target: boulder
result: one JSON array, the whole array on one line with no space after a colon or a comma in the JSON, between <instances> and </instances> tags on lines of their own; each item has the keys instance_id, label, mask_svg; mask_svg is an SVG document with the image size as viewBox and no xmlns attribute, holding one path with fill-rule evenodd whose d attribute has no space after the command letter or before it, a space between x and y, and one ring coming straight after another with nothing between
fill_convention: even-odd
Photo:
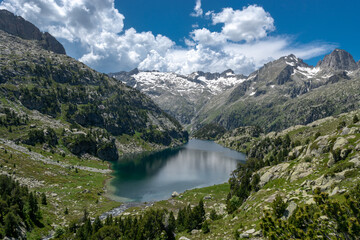
<instances>
[{"instance_id":1,"label":"boulder","mask_svg":"<svg viewBox=\"0 0 360 240\"><path fill-rule=\"evenodd\" d=\"M285 211L283 218L285 220L292 216L292 215L296 209L297 208L297 204L295 202L291 201L288 205Z\"/></svg>"},{"instance_id":2,"label":"boulder","mask_svg":"<svg viewBox=\"0 0 360 240\"><path fill-rule=\"evenodd\" d=\"M289 155L288 155L290 159L294 159L298 157L299 157L299 156L303 149L303 146L298 146L296 147L290 151Z\"/></svg>"},{"instance_id":3,"label":"boulder","mask_svg":"<svg viewBox=\"0 0 360 240\"><path fill-rule=\"evenodd\" d=\"M342 137L339 137L335 142L333 148L333 150L335 150L339 148L342 148L349 143L347 139Z\"/></svg>"},{"instance_id":4,"label":"boulder","mask_svg":"<svg viewBox=\"0 0 360 240\"><path fill-rule=\"evenodd\" d=\"M359 157L356 157L352 159L348 162L350 162L354 163L355 168L356 167L359 167L360 166L360 162Z\"/></svg>"},{"instance_id":5,"label":"boulder","mask_svg":"<svg viewBox=\"0 0 360 240\"><path fill-rule=\"evenodd\" d=\"M254 229L250 229L244 232L246 234L253 234L257 231Z\"/></svg>"},{"instance_id":6,"label":"boulder","mask_svg":"<svg viewBox=\"0 0 360 240\"><path fill-rule=\"evenodd\" d=\"M259 231L256 231L255 234L254 232L252 236L255 237L261 237L262 235L262 233L260 229Z\"/></svg>"},{"instance_id":7,"label":"boulder","mask_svg":"<svg viewBox=\"0 0 360 240\"><path fill-rule=\"evenodd\" d=\"M176 192L176 191L174 191L171 196L174 198L174 197L178 197L179 195L180 194Z\"/></svg>"},{"instance_id":8,"label":"boulder","mask_svg":"<svg viewBox=\"0 0 360 240\"><path fill-rule=\"evenodd\" d=\"M347 127L343 128L343 129L341 133L341 135L348 135L350 133L350 129Z\"/></svg>"},{"instance_id":9,"label":"boulder","mask_svg":"<svg viewBox=\"0 0 360 240\"><path fill-rule=\"evenodd\" d=\"M242 233L241 235L240 233L240 239L243 238L249 238L250 236L250 235L246 233Z\"/></svg>"},{"instance_id":10,"label":"boulder","mask_svg":"<svg viewBox=\"0 0 360 240\"><path fill-rule=\"evenodd\" d=\"M178 239L180 240L190 240L190 239L184 236L183 236Z\"/></svg>"},{"instance_id":11,"label":"boulder","mask_svg":"<svg viewBox=\"0 0 360 240\"><path fill-rule=\"evenodd\" d=\"M339 191L339 187L337 185L330 194L330 196L336 195Z\"/></svg>"},{"instance_id":12,"label":"boulder","mask_svg":"<svg viewBox=\"0 0 360 240\"><path fill-rule=\"evenodd\" d=\"M330 158L327 163L327 165L330 169L335 163L335 160L332 154L330 154Z\"/></svg>"},{"instance_id":13,"label":"boulder","mask_svg":"<svg viewBox=\"0 0 360 240\"><path fill-rule=\"evenodd\" d=\"M259 185L262 187L268 182L271 180L272 180L283 177L286 173L286 169L288 168L290 164L288 163L282 163L267 169L265 173L260 177L260 181Z\"/></svg>"},{"instance_id":14,"label":"boulder","mask_svg":"<svg viewBox=\"0 0 360 240\"><path fill-rule=\"evenodd\" d=\"M298 164L297 164L294 169L291 175L290 180L291 181L295 181L299 179L303 178L311 174L312 174L313 170L312 166L311 168L311 163L306 162L302 162Z\"/></svg>"},{"instance_id":15,"label":"boulder","mask_svg":"<svg viewBox=\"0 0 360 240\"><path fill-rule=\"evenodd\" d=\"M191 232L192 235L198 234L200 231L201 230L193 229Z\"/></svg>"}]
</instances>

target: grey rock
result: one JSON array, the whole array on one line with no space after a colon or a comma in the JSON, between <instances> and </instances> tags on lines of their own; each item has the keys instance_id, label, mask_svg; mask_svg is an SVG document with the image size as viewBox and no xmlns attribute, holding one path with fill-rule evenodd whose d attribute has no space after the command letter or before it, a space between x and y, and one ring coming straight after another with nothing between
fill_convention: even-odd
<instances>
[{"instance_id":1,"label":"grey rock","mask_svg":"<svg viewBox=\"0 0 360 240\"><path fill-rule=\"evenodd\" d=\"M337 185L330 194L330 196L336 195L339 191L339 187Z\"/></svg>"},{"instance_id":2,"label":"grey rock","mask_svg":"<svg viewBox=\"0 0 360 240\"><path fill-rule=\"evenodd\" d=\"M295 202L291 201L288 205L285 211L283 218L286 219L287 219L292 216L292 215L296 209L297 208L297 204Z\"/></svg>"},{"instance_id":3,"label":"grey rock","mask_svg":"<svg viewBox=\"0 0 360 240\"><path fill-rule=\"evenodd\" d=\"M249 238L250 236L250 235L246 233L242 233L241 235L240 233L240 238Z\"/></svg>"},{"instance_id":4,"label":"grey rock","mask_svg":"<svg viewBox=\"0 0 360 240\"><path fill-rule=\"evenodd\" d=\"M178 239L180 240L190 240L190 239L184 236L183 236Z\"/></svg>"},{"instance_id":5,"label":"grey rock","mask_svg":"<svg viewBox=\"0 0 360 240\"><path fill-rule=\"evenodd\" d=\"M327 165L330 169L335 163L335 160L332 153L331 152L330 157L327 163Z\"/></svg>"},{"instance_id":6,"label":"grey rock","mask_svg":"<svg viewBox=\"0 0 360 240\"><path fill-rule=\"evenodd\" d=\"M179 193L175 191L174 191L171 196L174 198L174 197L178 197L179 195Z\"/></svg>"},{"instance_id":7,"label":"grey rock","mask_svg":"<svg viewBox=\"0 0 360 240\"><path fill-rule=\"evenodd\" d=\"M193 229L191 232L192 235L198 234L200 231L201 230Z\"/></svg>"},{"instance_id":8,"label":"grey rock","mask_svg":"<svg viewBox=\"0 0 360 240\"><path fill-rule=\"evenodd\" d=\"M36 26L19 16L16 16L12 13L6 10L0 10L0 29L8 33L19 37L28 40L37 40L40 42L44 49L60 54L66 54L64 47L51 35L48 33L42 33Z\"/></svg>"},{"instance_id":9,"label":"grey rock","mask_svg":"<svg viewBox=\"0 0 360 240\"><path fill-rule=\"evenodd\" d=\"M358 68L358 66L350 53L346 52L345 50L339 49L335 49L333 52L328 55L325 56L324 59L318 62L317 67L319 67L322 69L339 71L337 70L354 70Z\"/></svg>"},{"instance_id":10,"label":"grey rock","mask_svg":"<svg viewBox=\"0 0 360 240\"><path fill-rule=\"evenodd\" d=\"M254 229L250 229L244 232L246 234L254 234L256 230Z\"/></svg>"},{"instance_id":11,"label":"grey rock","mask_svg":"<svg viewBox=\"0 0 360 240\"><path fill-rule=\"evenodd\" d=\"M261 230L257 231L251 235L254 237L261 237L262 235L262 234Z\"/></svg>"},{"instance_id":12,"label":"grey rock","mask_svg":"<svg viewBox=\"0 0 360 240\"><path fill-rule=\"evenodd\" d=\"M333 150L335 150L339 148L342 148L349 143L347 139L342 137L339 137L335 142L333 148Z\"/></svg>"}]
</instances>

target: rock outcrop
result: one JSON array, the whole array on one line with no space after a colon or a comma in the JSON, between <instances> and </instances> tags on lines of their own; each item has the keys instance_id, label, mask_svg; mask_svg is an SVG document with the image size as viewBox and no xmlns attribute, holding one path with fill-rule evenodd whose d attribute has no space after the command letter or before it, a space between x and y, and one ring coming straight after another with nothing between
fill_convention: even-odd
<instances>
[{"instance_id":1,"label":"rock outcrop","mask_svg":"<svg viewBox=\"0 0 360 240\"><path fill-rule=\"evenodd\" d=\"M357 69L358 67L357 63L356 63L351 54L341 49L336 49L330 54L325 56L324 59L318 62L317 67L322 68L320 69L336 70L334 71L343 70L349 70L349 71Z\"/></svg>"},{"instance_id":2,"label":"rock outcrop","mask_svg":"<svg viewBox=\"0 0 360 240\"><path fill-rule=\"evenodd\" d=\"M66 54L65 50L61 43L60 43L50 34L46 32L42 33L36 26L19 16L16 16L12 13L6 10L0 10L0 29L12 35L17 36L23 39L30 40L35 40L39 41L41 46L45 49L59 54Z\"/></svg>"}]
</instances>

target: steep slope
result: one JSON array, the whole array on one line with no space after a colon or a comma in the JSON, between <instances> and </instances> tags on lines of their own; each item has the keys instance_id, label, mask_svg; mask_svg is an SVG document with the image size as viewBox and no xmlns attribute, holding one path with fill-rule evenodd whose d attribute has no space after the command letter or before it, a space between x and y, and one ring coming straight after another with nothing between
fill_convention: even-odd
<instances>
[{"instance_id":1,"label":"steep slope","mask_svg":"<svg viewBox=\"0 0 360 240\"><path fill-rule=\"evenodd\" d=\"M149 72L141 72L136 69L130 72L109 73L109 75L125 83L130 86L135 88L148 95L165 111L176 118L180 122L185 125L191 124L192 120L206 103L213 97L234 86L244 81L246 77L242 75L235 75L232 70L228 70L222 73L211 73L197 72L186 76L173 73Z\"/></svg>"},{"instance_id":2,"label":"steep slope","mask_svg":"<svg viewBox=\"0 0 360 240\"><path fill-rule=\"evenodd\" d=\"M117 217L114 229L119 229L126 236L132 231L137 231L139 225L146 229L138 234L152 234L152 238L176 235L176 239L358 239L359 233L360 182L358 177L360 172L360 110L319 120L307 125L295 126L280 132L275 132L260 135L257 128L240 128L230 133L221 140L238 141L233 138L242 139L248 138L245 148L249 157L247 163L238 165L228 183L187 191L168 200L157 202L151 206L143 208L131 208ZM90 232L89 236L98 232L96 236L106 232L107 226L98 228L94 222L95 231ZM123 220L129 218L137 222L136 226L124 227ZM65 235L71 239L74 233L68 230ZM152 216L152 221L147 220ZM81 232L80 227L76 232ZM236 144L232 144L236 150ZM117 233L113 229L111 233Z\"/></svg>"},{"instance_id":3,"label":"steep slope","mask_svg":"<svg viewBox=\"0 0 360 240\"><path fill-rule=\"evenodd\" d=\"M31 23L25 20L21 16L16 16L12 13L6 10L0 10L0 29L12 35L17 36L24 39L31 40L38 40L40 44L44 49L60 54L66 54L64 47L51 35L47 32L43 33L35 26Z\"/></svg>"},{"instance_id":4,"label":"steep slope","mask_svg":"<svg viewBox=\"0 0 360 240\"><path fill-rule=\"evenodd\" d=\"M247 80L228 91L211 99L201 111L194 121L195 129L210 123L220 124L229 130L240 126L253 125L258 125L268 131L281 129L298 124L306 124L318 119L359 108L360 71L351 55L343 50L336 49L315 67L309 66L301 60L292 55L287 56L266 64L260 69L250 75Z\"/></svg>"},{"instance_id":5,"label":"steep slope","mask_svg":"<svg viewBox=\"0 0 360 240\"><path fill-rule=\"evenodd\" d=\"M14 16L9 23L0 18L3 24L9 24L7 30L15 28L15 36L0 29L0 175L7 175L9 179L1 180L2 184L9 182L18 182L4 189L8 192L1 199L0 239L7 236L17 239L42 239L55 229L60 231L74 219L80 218L84 210L91 216L99 215L121 204L106 197L106 182L111 178L110 161L117 161L121 155L145 151L153 151L180 145L187 141L187 133L177 121L159 108L150 98L136 90L104 74L96 72L82 63L63 54L57 54L45 47L43 37L37 38L39 29L20 18ZM20 194L15 186L20 184L28 186L30 194ZM31 215L30 207L36 208L36 214L42 212L36 218ZM30 219L21 213L30 213ZM31 202L32 206L27 205L22 209L26 202Z\"/></svg>"},{"instance_id":6,"label":"steep slope","mask_svg":"<svg viewBox=\"0 0 360 240\"><path fill-rule=\"evenodd\" d=\"M103 74L98 73L79 62L67 56L46 51L41 48L41 42L32 40L24 40L0 30L0 47L1 51L0 74L0 92L3 99L2 107L8 107L18 114L33 118L37 111L43 116L62 120L63 128L76 129L64 135L63 142L74 154L88 153L106 159L116 159L118 154L135 151L147 150L180 144L186 141L186 133L182 131L180 124L165 113L143 94ZM135 138L139 140L138 144L134 144L129 140ZM99 133L86 133L92 130ZM129 148L125 146L129 144L134 146ZM75 134L78 130L84 133ZM107 140L102 143L102 137ZM127 136L124 140L123 136Z\"/></svg>"}]
</instances>

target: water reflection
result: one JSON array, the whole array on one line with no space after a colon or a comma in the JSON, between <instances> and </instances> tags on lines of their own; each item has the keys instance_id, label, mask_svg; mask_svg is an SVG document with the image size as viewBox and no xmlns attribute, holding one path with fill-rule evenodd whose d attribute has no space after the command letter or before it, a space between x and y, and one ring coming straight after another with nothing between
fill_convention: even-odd
<instances>
[{"instance_id":1,"label":"water reflection","mask_svg":"<svg viewBox=\"0 0 360 240\"><path fill-rule=\"evenodd\" d=\"M114 195L122 197L129 201L148 201L168 199L173 191L182 192L188 189L213 185L227 181L230 175L231 171L235 169L238 162L245 160L245 155L241 153L225 148L213 142L193 139L181 148L171 150L167 150L157 153L148 155L134 156L123 159L113 165L115 177L111 184L114 190Z\"/></svg>"}]
</instances>

